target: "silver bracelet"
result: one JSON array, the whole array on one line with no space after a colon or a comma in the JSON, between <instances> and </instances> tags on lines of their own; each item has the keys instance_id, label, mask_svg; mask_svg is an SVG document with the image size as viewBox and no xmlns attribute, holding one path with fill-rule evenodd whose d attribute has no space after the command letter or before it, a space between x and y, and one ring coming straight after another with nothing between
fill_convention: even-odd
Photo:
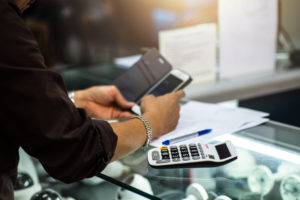
<instances>
[{"instance_id":1,"label":"silver bracelet","mask_svg":"<svg viewBox=\"0 0 300 200\"><path fill-rule=\"evenodd\" d=\"M69 93L68 91L68 96L73 103L75 103L74 94L75 96L75 91L70 91Z\"/></svg>"},{"instance_id":2,"label":"silver bracelet","mask_svg":"<svg viewBox=\"0 0 300 200\"><path fill-rule=\"evenodd\" d=\"M152 138L152 129L150 124L143 116L139 115L138 115L133 118L137 118L139 119L143 122L146 129L147 135L147 139L144 145L142 146L147 147L148 147L151 142Z\"/></svg>"}]
</instances>

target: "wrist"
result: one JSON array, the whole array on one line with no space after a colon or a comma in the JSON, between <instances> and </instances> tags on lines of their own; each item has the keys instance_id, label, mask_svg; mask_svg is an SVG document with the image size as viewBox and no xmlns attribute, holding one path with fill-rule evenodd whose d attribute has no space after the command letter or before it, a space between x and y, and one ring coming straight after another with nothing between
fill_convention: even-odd
<instances>
[{"instance_id":1,"label":"wrist","mask_svg":"<svg viewBox=\"0 0 300 200\"><path fill-rule=\"evenodd\" d=\"M140 115L136 115L138 116L133 117L139 119L142 123L143 121L144 126L146 130L146 137L147 135L145 142L144 141L143 146L148 147L150 144L152 140L152 128L148 120L146 119L142 116Z\"/></svg>"},{"instance_id":2,"label":"wrist","mask_svg":"<svg viewBox=\"0 0 300 200\"><path fill-rule=\"evenodd\" d=\"M161 132L163 132L160 129L159 122L157 120L157 116L156 118L153 114L149 113L143 113L142 115L150 124L152 128L152 138L157 138L159 137Z\"/></svg>"},{"instance_id":3,"label":"wrist","mask_svg":"<svg viewBox=\"0 0 300 200\"><path fill-rule=\"evenodd\" d=\"M82 90L76 90L78 91L74 91L74 99L73 103L74 103L76 107L80 108L84 108L84 107L82 99L83 95L82 94Z\"/></svg>"}]
</instances>

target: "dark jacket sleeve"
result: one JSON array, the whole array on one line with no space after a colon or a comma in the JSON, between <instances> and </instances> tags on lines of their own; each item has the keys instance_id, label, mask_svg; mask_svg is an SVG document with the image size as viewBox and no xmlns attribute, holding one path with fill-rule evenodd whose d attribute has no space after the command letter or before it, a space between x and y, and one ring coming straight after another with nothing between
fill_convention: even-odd
<instances>
[{"instance_id":1,"label":"dark jacket sleeve","mask_svg":"<svg viewBox=\"0 0 300 200\"><path fill-rule=\"evenodd\" d=\"M38 158L50 175L65 182L71 182L83 178L92 176L99 172L108 164L114 153L117 141L117 137L108 123L104 121L90 119L82 109L76 109L68 97L62 79L60 75L45 68L42 57L37 44L29 30L27 29L19 15L16 7L11 0L0 0L0 80L1 94L0 103L1 107L0 118L1 122L0 131L3 134L17 145L22 147L31 155Z\"/></svg>"}]
</instances>

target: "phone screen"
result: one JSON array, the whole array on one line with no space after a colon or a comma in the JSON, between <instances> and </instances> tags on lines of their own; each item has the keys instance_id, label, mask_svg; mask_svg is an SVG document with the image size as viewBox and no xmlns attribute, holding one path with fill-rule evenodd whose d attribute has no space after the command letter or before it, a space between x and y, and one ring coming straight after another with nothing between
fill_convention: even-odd
<instances>
[{"instance_id":1,"label":"phone screen","mask_svg":"<svg viewBox=\"0 0 300 200\"><path fill-rule=\"evenodd\" d=\"M178 85L182 83L182 80L178 78L171 74L168 77L162 81L156 88L149 93L152 94L155 96L160 96L173 91L178 87Z\"/></svg>"}]
</instances>

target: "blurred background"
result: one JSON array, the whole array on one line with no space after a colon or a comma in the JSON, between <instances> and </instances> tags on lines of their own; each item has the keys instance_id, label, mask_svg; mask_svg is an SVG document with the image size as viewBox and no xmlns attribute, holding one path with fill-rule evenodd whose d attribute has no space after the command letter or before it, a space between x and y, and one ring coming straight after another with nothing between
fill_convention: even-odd
<instances>
[{"instance_id":1,"label":"blurred background","mask_svg":"<svg viewBox=\"0 0 300 200\"><path fill-rule=\"evenodd\" d=\"M35 3L29 10L25 11L24 16L27 23L34 33L40 44L43 53L46 59L46 64L51 68L62 68L85 67L96 63L109 62L115 57L119 57L141 53L140 50L144 47L157 47L158 43L157 39L158 31L175 28L210 22L217 23L218 4L218 0L42 0ZM282 0L281 4L281 18L280 22L285 31L288 36L296 47L300 48L300 28L298 21L300 14L298 11L300 4L299 0ZM279 51L282 47L278 45Z\"/></svg>"},{"instance_id":2,"label":"blurred background","mask_svg":"<svg viewBox=\"0 0 300 200\"><path fill-rule=\"evenodd\" d=\"M32 7L24 12L24 20L33 32L38 41L47 66L51 69L59 72L63 76L68 90L73 90L86 88L92 85L111 84L113 80L125 70L115 67L114 59L116 58L140 54L144 48L158 47L158 31L192 26L197 24L214 23L218 25L218 13L220 0L39 0L34 3ZM294 71L289 70L299 66L300 30L299 22L300 16L300 0L278 0L278 27L276 51L276 73L259 79L254 75L251 80L246 76L235 82L218 81L212 85L196 88L190 99L209 102L217 102L234 99L242 106L264 111L271 114L271 119L278 121L300 126L299 118L300 108L300 70ZM277 75L282 66L288 69L289 73Z\"/></svg>"},{"instance_id":3,"label":"blurred background","mask_svg":"<svg viewBox=\"0 0 300 200\"><path fill-rule=\"evenodd\" d=\"M157 47L158 43L157 38L157 34L159 30L168 29L202 23L211 22L217 22L217 0L125 0L43 0L37 2L28 10L24 14L26 22L34 33L40 44L43 53L46 59L46 64L51 68L60 68L85 67L96 63L109 62L115 57L119 57L141 53L141 48L146 47Z\"/></svg>"}]
</instances>

